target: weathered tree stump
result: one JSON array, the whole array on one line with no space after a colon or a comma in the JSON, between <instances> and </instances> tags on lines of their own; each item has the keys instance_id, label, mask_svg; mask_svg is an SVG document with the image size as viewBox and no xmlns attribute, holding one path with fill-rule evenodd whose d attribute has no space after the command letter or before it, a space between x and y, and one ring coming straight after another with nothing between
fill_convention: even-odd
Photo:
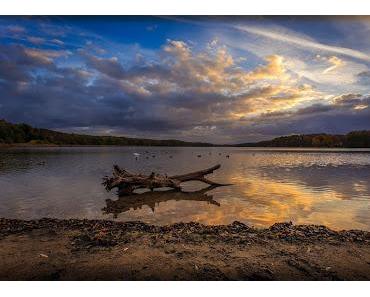
<instances>
[{"instance_id":1,"label":"weathered tree stump","mask_svg":"<svg viewBox=\"0 0 370 297\"><path fill-rule=\"evenodd\" d=\"M167 175L157 174L153 172L149 175L137 174L132 174L116 165L113 166L113 176L111 177L105 176L102 183L108 192L114 188L118 188L120 195L133 193L137 189L147 188L152 191L156 188L161 188L166 187L178 190L181 190L181 183L189 181L200 181L213 186L224 186L229 184L223 184L217 183L205 178L205 175L211 174L215 170L219 169L222 166L218 164L210 168L202 170L181 175L177 175L168 177Z\"/></svg>"}]
</instances>

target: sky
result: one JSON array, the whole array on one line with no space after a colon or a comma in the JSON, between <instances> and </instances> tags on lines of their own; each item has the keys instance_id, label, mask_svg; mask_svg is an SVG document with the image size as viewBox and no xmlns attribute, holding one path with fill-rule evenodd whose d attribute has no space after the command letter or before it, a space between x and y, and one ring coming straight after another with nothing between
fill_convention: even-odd
<instances>
[{"instance_id":1,"label":"sky","mask_svg":"<svg viewBox=\"0 0 370 297\"><path fill-rule=\"evenodd\" d=\"M68 132L98 135L109 135L223 143L235 143L259 141L283 135L318 133L342 134L355 130L370 130L370 17L304 17L300 16L272 17L255 16L251 17L194 17L179 16L71 17L0 17L0 118L17 123L24 122L34 126Z\"/></svg>"}]
</instances>

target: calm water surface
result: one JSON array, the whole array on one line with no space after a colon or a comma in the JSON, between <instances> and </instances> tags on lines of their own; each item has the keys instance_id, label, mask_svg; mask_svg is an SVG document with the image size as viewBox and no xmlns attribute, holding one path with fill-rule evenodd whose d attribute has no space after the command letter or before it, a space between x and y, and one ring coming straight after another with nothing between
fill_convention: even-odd
<instances>
[{"instance_id":1,"label":"calm water surface","mask_svg":"<svg viewBox=\"0 0 370 297\"><path fill-rule=\"evenodd\" d=\"M141 220L149 223L164 224L179 222L196 221L207 224L226 224L236 220L259 227L271 225L276 222L289 221L296 223L323 224L335 229L359 229L370 230L370 151L348 150L230 148L172 148L134 147L64 147L60 148L16 148L0 150L0 217L28 219L45 217L68 218L99 218L125 221L130 220ZM209 176L212 180L233 185L209 190L203 188L207 186L199 182L185 184L186 193L178 193L162 191L118 198L115 192L107 193L101 184L102 176L111 174L112 165L116 164L133 172L179 174L206 168L219 163L222 167ZM132 154L136 152L142 154L137 161Z\"/></svg>"}]
</instances>

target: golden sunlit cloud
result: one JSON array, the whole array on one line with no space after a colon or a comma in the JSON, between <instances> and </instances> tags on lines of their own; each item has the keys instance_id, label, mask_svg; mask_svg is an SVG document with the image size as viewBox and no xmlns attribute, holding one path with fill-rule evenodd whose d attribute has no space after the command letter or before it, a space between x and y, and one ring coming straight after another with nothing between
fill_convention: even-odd
<instances>
[{"instance_id":1,"label":"golden sunlit cloud","mask_svg":"<svg viewBox=\"0 0 370 297\"><path fill-rule=\"evenodd\" d=\"M309 101L319 94L311 85L297 81L287 72L284 57L277 55L270 55L265 58L265 63L250 70L246 70L240 67L237 62L224 45L220 45L218 41L211 41L205 50L195 53L191 47L186 42L177 40L169 40L163 48L166 55L163 61L168 67L171 74L167 77L160 77L153 73L148 76L129 78L132 85L128 85L131 93L135 86L141 93L145 94L145 90L156 88L156 91L162 94L173 91L182 92L190 91L195 94L216 94L220 96L226 96L233 101L221 103L228 104L228 110L220 110L223 114L214 113L215 117L220 116L229 120L256 116L271 112L290 109L294 108L303 102ZM150 85L146 82L152 78Z\"/></svg>"},{"instance_id":2,"label":"golden sunlit cloud","mask_svg":"<svg viewBox=\"0 0 370 297\"><path fill-rule=\"evenodd\" d=\"M33 115L28 117L17 112L18 108L11 99L4 99L0 108L5 112L4 117L18 121L32 122L36 126L51 127L57 123L66 131L89 126L95 131L114 131L123 135L170 138L180 137L184 140L194 140L224 143L262 140L292 133L314 133L325 128L326 132L345 133L349 128L359 130L368 127L370 60L366 42L368 20L353 18L345 22L337 19L325 18L325 22L335 22L337 26L328 26L328 34L319 34L316 27L296 19L285 23L269 17L259 19L244 17L235 19L219 18L170 18L150 19L151 25L138 22L134 26L142 27L143 31L131 40L122 39L122 35L115 31L110 34L83 29L74 25L64 26L59 22L17 18L17 23L6 19L0 27L6 38L0 45L0 79L3 99L16 96L20 106L36 105L29 108ZM44 104L52 106L52 113L47 113L38 108ZM351 125L339 123L341 116L350 119ZM182 26L191 26L200 30L177 30ZM349 23L358 29L349 36ZM63 113L59 112L61 106L66 106L71 110ZM109 28L111 24L100 22L101 26ZM172 27L174 21L180 26Z\"/></svg>"},{"instance_id":3,"label":"golden sunlit cloud","mask_svg":"<svg viewBox=\"0 0 370 297\"><path fill-rule=\"evenodd\" d=\"M31 58L38 60L40 63L44 64L48 64L52 62L54 58L67 55L67 53L63 51L43 50L27 48L25 51L26 55L30 57Z\"/></svg>"},{"instance_id":4,"label":"golden sunlit cloud","mask_svg":"<svg viewBox=\"0 0 370 297\"><path fill-rule=\"evenodd\" d=\"M353 108L356 110L362 110L368 108L368 105L357 105Z\"/></svg>"},{"instance_id":5,"label":"golden sunlit cloud","mask_svg":"<svg viewBox=\"0 0 370 297\"><path fill-rule=\"evenodd\" d=\"M326 68L323 72L323 74L325 74L334 70L344 65L345 64L344 61L335 56L331 56L328 60L328 61L331 65L330 67Z\"/></svg>"}]
</instances>

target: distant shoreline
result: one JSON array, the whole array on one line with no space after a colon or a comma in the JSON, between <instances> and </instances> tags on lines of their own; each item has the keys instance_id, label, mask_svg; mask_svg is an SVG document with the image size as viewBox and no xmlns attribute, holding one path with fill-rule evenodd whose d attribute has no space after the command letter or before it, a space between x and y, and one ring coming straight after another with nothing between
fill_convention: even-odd
<instances>
[{"instance_id":1,"label":"distant shoreline","mask_svg":"<svg viewBox=\"0 0 370 297\"><path fill-rule=\"evenodd\" d=\"M323 150L324 151L348 151L350 150L356 152L370 152L370 147L298 147L288 146L284 147L280 146L249 146L227 145L200 146L189 146L191 145L183 146L154 145L85 145L77 144L79 145L57 144L40 144L22 143L18 143L8 144L0 143L0 149L9 148L55 148L82 147L80 148L89 147L135 147L170 148L210 148L208 149L217 148L245 148L251 150L251 151L256 150L260 151L261 150L269 151L270 150L278 151L279 150L284 151L295 150L299 149L302 151L308 151L306 152Z\"/></svg>"},{"instance_id":2,"label":"distant shoreline","mask_svg":"<svg viewBox=\"0 0 370 297\"><path fill-rule=\"evenodd\" d=\"M341 231L333 231L324 226L310 225L294 225L290 223L277 223L269 228L257 229L238 222L228 225L208 226L193 222L161 226L148 225L142 222L120 222L100 220L72 219L68 220L50 219L33 220L29 221L0 218L0 280L370 280L370 232L357 230Z\"/></svg>"},{"instance_id":3,"label":"distant shoreline","mask_svg":"<svg viewBox=\"0 0 370 297\"><path fill-rule=\"evenodd\" d=\"M192 146L188 145L184 146L179 146L157 145L132 145L134 144L126 145L108 145L104 144L100 145L92 145L86 144L88 145L74 144L40 144L20 143L6 144L0 143L0 148L7 148L18 147L22 148L31 147L41 147L39 148L46 147L199 147L204 147L208 148L217 147L228 147L223 145L219 146L216 145L212 146ZM231 147L233 146L228 146Z\"/></svg>"},{"instance_id":4,"label":"distant shoreline","mask_svg":"<svg viewBox=\"0 0 370 297\"><path fill-rule=\"evenodd\" d=\"M353 131L343 135L341 134L336 135L323 133L315 134L301 134L278 137L270 140L246 143L222 144L216 144L204 142L195 142L172 139L156 139L134 138L119 136L101 136L59 132L47 129L35 128L26 124L13 124L4 120L0 120L0 146L6 145L23 146L115 146L140 146L183 147L285 147L296 148L300 147L309 148L370 148L370 130Z\"/></svg>"}]
</instances>

